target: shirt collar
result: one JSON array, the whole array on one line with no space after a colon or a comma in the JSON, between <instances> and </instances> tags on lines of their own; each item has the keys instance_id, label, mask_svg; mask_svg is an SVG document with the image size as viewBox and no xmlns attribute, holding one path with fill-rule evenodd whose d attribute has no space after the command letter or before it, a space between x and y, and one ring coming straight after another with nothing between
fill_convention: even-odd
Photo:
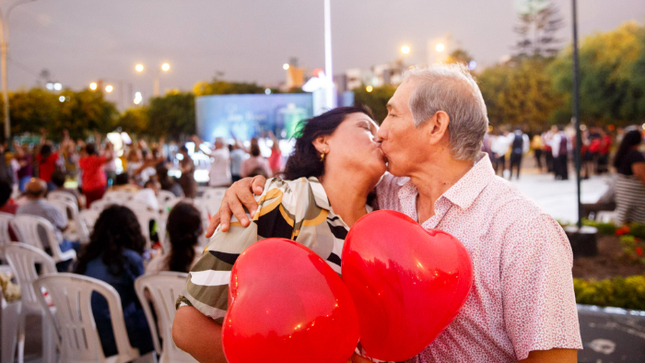
<instances>
[{"instance_id":1,"label":"shirt collar","mask_svg":"<svg viewBox=\"0 0 645 363\"><path fill-rule=\"evenodd\" d=\"M482 191L495 176L494 169L487 153L481 152L473 167L454 185L440 197L448 200L463 209L469 208ZM409 178L399 181L403 184L398 192L398 196L399 200L403 200L407 198L416 197L418 190Z\"/></svg>"},{"instance_id":2,"label":"shirt collar","mask_svg":"<svg viewBox=\"0 0 645 363\"><path fill-rule=\"evenodd\" d=\"M465 209L469 208L482 191L495 176L494 169L487 153L480 153L474 166L454 185L442 195L447 199L454 204L458 205L460 208Z\"/></svg>"},{"instance_id":3,"label":"shirt collar","mask_svg":"<svg viewBox=\"0 0 645 363\"><path fill-rule=\"evenodd\" d=\"M310 187L313 193L313 197L316 204L319 208L327 210L331 210L331 206L328 198L322 185L319 180L315 177L310 177L307 179L310 183Z\"/></svg>"}]
</instances>

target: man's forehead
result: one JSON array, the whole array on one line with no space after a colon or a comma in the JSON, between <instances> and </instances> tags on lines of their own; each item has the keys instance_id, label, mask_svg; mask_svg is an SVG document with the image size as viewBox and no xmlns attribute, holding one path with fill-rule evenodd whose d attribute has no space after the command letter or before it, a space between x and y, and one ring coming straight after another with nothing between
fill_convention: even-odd
<instances>
[{"instance_id":1,"label":"man's forehead","mask_svg":"<svg viewBox=\"0 0 645 363\"><path fill-rule=\"evenodd\" d=\"M396 109L407 108L408 101L413 85L409 81L401 84L397 89L394 94L388 102L387 107Z\"/></svg>"}]
</instances>

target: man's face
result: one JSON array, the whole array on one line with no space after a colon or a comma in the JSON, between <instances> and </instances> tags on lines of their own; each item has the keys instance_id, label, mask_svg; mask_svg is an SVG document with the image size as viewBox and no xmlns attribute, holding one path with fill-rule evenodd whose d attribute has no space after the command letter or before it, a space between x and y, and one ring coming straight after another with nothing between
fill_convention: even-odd
<instances>
[{"instance_id":1,"label":"man's face","mask_svg":"<svg viewBox=\"0 0 645 363\"><path fill-rule=\"evenodd\" d=\"M381 143L381 147L388 161L388 169L393 175L400 176L408 176L418 161L424 159L420 156L427 154L423 151L423 133L420 131L425 127L417 128L414 125L414 120L408 105L408 101L411 93L415 86L414 82L407 81L401 84L387 104L388 114L382 123L377 135L378 139Z\"/></svg>"}]
</instances>

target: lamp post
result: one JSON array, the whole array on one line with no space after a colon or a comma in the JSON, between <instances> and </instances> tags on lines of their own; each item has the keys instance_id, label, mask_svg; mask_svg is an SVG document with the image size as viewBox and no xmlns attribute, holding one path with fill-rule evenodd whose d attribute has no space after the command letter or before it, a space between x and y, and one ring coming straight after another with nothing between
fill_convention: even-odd
<instances>
[{"instance_id":1,"label":"lamp post","mask_svg":"<svg viewBox=\"0 0 645 363\"><path fill-rule=\"evenodd\" d=\"M7 63L8 41L9 36L8 31L8 22L11 11L17 6L26 3L36 1L34 0L21 0L10 5L4 15L0 12L0 45L2 76L2 94L4 106L4 132L5 140L9 140L11 135L9 111L9 103L7 85Z\"/></svg>"},{"instance_id":2,"label":"lamp post","mask_svg":"<svg viewBox=\"0 0 645 363\"><path fill-rule=\"evenodd\" d=\"M160 82L159 78L160 78L161 71L165 72L169 72L170 67L169 63L163 63L160 68L156 70L155 74L154 83L154 97L158 97L160 92L159 90L160 88ZM135 66L135 70L140 73L143 72L144 68L145 68L143 64L138 64Z\"/></svg>"},{"instance_id":3,"label":"lamp post","mask_svg":"<svg viewBox=\"0 0 645 363\"><path fill-rule=\"evenodd\" d=\"M333 79L332 58L331 25L330 0L324 0L324 22L325 56L325 73L327 80L325 88L326 94L326 107L328 110L334 108L336 104Z\"/></svg>"}]
</instances>

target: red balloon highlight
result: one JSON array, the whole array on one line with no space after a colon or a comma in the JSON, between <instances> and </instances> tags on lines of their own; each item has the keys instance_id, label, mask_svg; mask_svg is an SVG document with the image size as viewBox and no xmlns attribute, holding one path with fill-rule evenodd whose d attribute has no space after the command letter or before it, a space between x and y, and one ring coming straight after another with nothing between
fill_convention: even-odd
<instances>
[{"instance_id":1,"label":"red balloon highlight","mask_svg":"<svg viewBox=\"0 0 645 363\"><path fill-rule=\"evenodd\" d=\"M360 325L361 345L370 357L388 361L404 361L417 355L441 333L455 317L466 300L472 285L473 266L468 253L462 244L450 234L437 230L427 231L412 219L399 212L382 210L371 213L359 219L351 229L345 241L342 257L342 271L343 279L356 305Z\"/></svg>"},{"instance_id":2,"label":"red balloon highlight","mask_svg":"<svg viewBox=\"0 0 645 363\"><path fill-rule=\"evenodd\" d=\"M242 253L233 267L229 292L229 307L222 329L222 338L225 355L230 363L280 362L347 363L358 343L359 331L356 310L350 295L339 276L325 261L309 249L293 241L279 238L270 238L256 243Z\"/></svg>"}]
</instances>

